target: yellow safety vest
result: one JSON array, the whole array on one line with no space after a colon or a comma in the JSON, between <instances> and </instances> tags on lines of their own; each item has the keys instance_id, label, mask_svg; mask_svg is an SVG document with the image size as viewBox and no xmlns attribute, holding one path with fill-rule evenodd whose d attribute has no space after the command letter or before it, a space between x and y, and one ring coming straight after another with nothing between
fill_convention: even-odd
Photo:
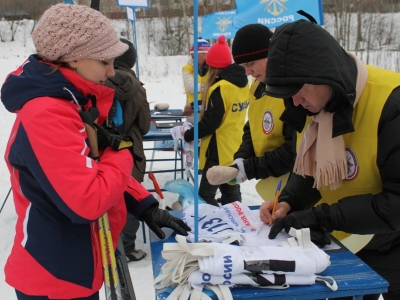
<instances>
[{"instance_id":1,"label":"yellow safety vest","mask_svg":"<svg viewBox=\"0 0 400 300\"><path fill-rule=\"evenodd\" d=\"M187 103L193 103L194 101L194 93L188 91L185 86L185 91L187 98ZM194 74L194 66L188 64L183 67L183 69L184 69L189 73L192 75ZM198 75L198 83L201 84L205 84L207 77L208 71L206 74L202 76ZM198 101L201 101L203 98L203 93L199 91L198 92Z\"/></svg>"},{"instance_id":2,"label":"yellow safety vest","mask_svg":"<svg viewBox=\"0 0 400 300\"><path fill-rule=\"evenodd\" d=\"M283 134L283 122L279 120L279 118L285 109L284 100L271 97L266 95L258 99L257 100L254 94L259 84L259 80L253 79L253 80L250 90L250 103L248 111L248 118L254 151L256 156L262 156L265 152L272 151L286 142ZM279 180L283 181L282 189L286 183L289 175L289 173L277 178L273 177L262 179L256 184L256 189L260 196L265 200L270 200L274 198L275 191Z\"/></svg>"},{"instance_id":3,"label":"yellow safety vest","mask_svg":"<svg viewBox=\"0 0 400 300\"><path fill-rule=\"evenodd\" d=\"M225 112L222 122L215 132L218 152L219 165L225 166L229 166L232 162L234 154L238 149L241 143L243 132L243 128L249 103L249 87L247 84L245 87L241 88L225 80L220 80L212 86L210 88L207 95L206 106L208 105L210 94L218 87L220 87L221 96L223 100ZM199 168L204 169L206 154L212 135L210 135L201 139L200 153L199 158Z\"/></svg>"},{"instance_id":4,"label":"yellow safety vest","mask_svg":"<svg viewBox=\"0 0 400 300\"><path fill-rule=\"evenodd\" d=\"M400 82L400 74L390 71L381 69L371 66L367 66L368 72L368 80L365 88L354 110L352 119L355 130L356 131L343 135L347 159L347 178L338 189L332 191L328 189L319 191L323 199L318 204L324 203L331 204L336 203L341 199L349 196L365 194L376 194L382 191L382 183L378 167L376 163L377 159L378 137L378 125L382 110L389 96L392 92L394 88L398 87ZM350 234L334 230L333 235L344 243L344 239L350 236ZM297 148L311 118L308 116L306 124L303 130L297 137ZM358 245L357 251L366 245Z\"/></svg>"}]
</instances>

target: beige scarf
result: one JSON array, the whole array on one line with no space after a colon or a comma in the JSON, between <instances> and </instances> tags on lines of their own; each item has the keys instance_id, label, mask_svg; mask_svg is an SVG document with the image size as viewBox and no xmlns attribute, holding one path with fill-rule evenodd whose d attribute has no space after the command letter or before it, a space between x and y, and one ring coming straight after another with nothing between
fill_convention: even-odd
<instances>
[{"instance_id":1,"label":"beige scarf","mask_svg":"<svg viewBox=\"0 0 400 300\"><path fill-rule=\"evenodd\" d=\"M294 173L304 176L313 176L315 180L313 187L319 189L325 189L329 186L331 190L336 190L342 184L342 180L347 179L347 162L344 141L342 135L332 138L333 120L333 114L322 109L320 113L314 116L307 127L299 146L294 168ZM367 68L355 55L348 53L355 61L357 65L358 73L356 85L356 97L354 105L356 105L366 85L368 74Z\"/></svg>"}]
</instances>

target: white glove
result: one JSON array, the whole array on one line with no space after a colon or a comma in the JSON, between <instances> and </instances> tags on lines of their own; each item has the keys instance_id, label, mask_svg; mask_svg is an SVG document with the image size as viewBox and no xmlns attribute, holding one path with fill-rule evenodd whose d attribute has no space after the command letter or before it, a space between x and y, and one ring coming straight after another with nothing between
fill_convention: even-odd
<instances>
[{"instance_id":1,"label":"white glove","mask_svg":"<svg viewBox=\"0 0 400 300\"><path fill-rule=\"evenodd\" d=\"M243 163L244 159L242 158L238 158L233 161L232 166L235 165L238 167L238 174L235 178L230 181L229 180L229 184L239 184L244 182L247 180L247 176L245 172Z\"/></svg>"},{"instance_id":2,"label":"white glove","mask_svg":"<svg viewBox=\"0 0 400 300\"><path fill-rule=\"evenodd\" d=\"M186 161L185 170L187 171L192 169L193 167L194 150L194 146L192 142L186 142L184 139L184 132L194 127L192 123L188 122L184 122L182 126L177 126L173 127L170 131L173 139L174 141L174 150L176 151L178 150L178 146L179 140L183 140L183 149L185 152L186 157ZM200 138L199 140L199 146L200 144Z\"/></svg>"},{"instance_id":3,"label":"white glove","mask_svg":"<svg viewBox=\"0 0 400 300\"><path fill-rule=\"evenodd\" d=\"M235 159L232 163L232 165L236 164L240 162L243 162L245 160L242 158L239 158Z\"/></svg>"},{"instance_id":4,"label":"white glove","mask_svg":"<svg viewBox=\"0 0 400 300\"><path fill-rule=\"evenodd\" d=\"M210 184L213 185L218 185L227 183L231 184L230 181L235 179L239 172L237 168L230 166L231 167L225 166L221 166L217 165L219 166L214 166L209 169L208 170L206 174L207 179Z\"/></svg>"}]
</instances>

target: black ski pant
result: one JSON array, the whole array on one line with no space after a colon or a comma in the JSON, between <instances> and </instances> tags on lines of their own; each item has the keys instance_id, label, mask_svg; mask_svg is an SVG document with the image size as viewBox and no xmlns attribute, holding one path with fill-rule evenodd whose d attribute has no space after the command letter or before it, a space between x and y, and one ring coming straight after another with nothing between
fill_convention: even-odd
<instances>
[{"instance_id":1,"label":"black ski pant","mask_svg":"<svg viewBox=\"0 0 400 300\"><path fill-rule=\"evenodd\" d=\"M140 221L136 219L137 218L133 215L129 213L127 213L127 220L122 232L122 239L124 247L125 253L128 254L135 250L135 246L136 234L138 230L140 225Z\"/></svg>"}]
</instances>

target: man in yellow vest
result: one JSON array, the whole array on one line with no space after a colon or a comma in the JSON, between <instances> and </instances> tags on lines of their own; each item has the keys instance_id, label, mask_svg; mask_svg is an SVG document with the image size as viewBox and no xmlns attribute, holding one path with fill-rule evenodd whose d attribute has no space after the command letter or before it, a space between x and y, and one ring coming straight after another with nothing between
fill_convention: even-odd
<instances>
[{"instance_id":1,"label":"man in yellow vest","mask_svg":"<svg viewBox=\"0 0 400 300\"><path fill-rule=\"evenodd\" d=\"M235 63L245 66L246 74L253 77L250 93L250 105L248 109L248 120L245 125L241 144L234 156L233 166L238 169L235 178L227 176L223 182L241 183L248 179L261 179L256 186L257 191L264 200L273 198L278 182L282 180L284 185L294 165L295 151L292 141L294 130L290 125L286 125L279 119L285 108L284 100L264 95L265 86L264 82L267 66L269 45L272 34L268 27L260 24L249 24L238 30L232 44L232 53ZM211 169L209 173L219 170L223 173L224 168L217 167Z\"/></svg>"},{"instance_id":2,"label":"man in yellow vest","mask_svg":"<svg viewBox=\"0 0 400 300\"><path fill-rule=\"evenodd\" d=\"M250 105L248 111L248 121L245 126L241 146L235 154L234 158L239 170L236 182L240 183L248 179L261 179L257 184L256 189L263 199L267 200L272 198L277 184L282 178L284 185L293 168L295 155L292 140L294 132L291 126L285 124L279 119L286 106L283 99L278 100L264 94L265 86L264 82L267 66L269 45L272 34L268 27L260 24L249 24L238 30L235 36L232 46L232 54L235 62L245 67L247 75L251 75L253 79L250 91Z\"/></svg>"},{"instance_id":3,"label":"man in yellow vest","mask_svg":"<svg viewBox=\"0 0 400 300\"><path fill-rule=\"evenodd\" d=\"M312 240L321 247L331 242L324 232L332 232L342 241L357 234L361 238L351 245L353 252L389 282L388 292L382 295L384 299L400 299L400 137L400 74L364 64L355 56L346 52L328 32L316 24L305 19L279 26L271 39L266 80L266 93L273 97L290 99L282 117L284 121L293 125L297 131L297 156L293 172L279 198L276 211L271 214L273 201L264 202L260 210L260 217L265 223L274 222L269 237L274 238L283 228L286 232L291 228L310 228ZM363 299L378 299L380 295L371 295Z\"/></svg>"},{"instance_id":4,"label":"man in yellow vest","mask_svg":"<svg viewBox=\"0 0 400 300\"><path fill-rule=\"evenodd\" d=\"M182 71L182 77L187 98L183 113L188 117L187 121L192 122L194 95L194 45L192 44L190 48L190 55L188 59L187 64L183 66ZM207 77L208 67L206 61L207 54L210 48L210 44L205 40L199 36L198 41L198 73L197 77L198 81L198 104L200 109L203 97L204 85Z\"/></svg>"}]
</instances>

